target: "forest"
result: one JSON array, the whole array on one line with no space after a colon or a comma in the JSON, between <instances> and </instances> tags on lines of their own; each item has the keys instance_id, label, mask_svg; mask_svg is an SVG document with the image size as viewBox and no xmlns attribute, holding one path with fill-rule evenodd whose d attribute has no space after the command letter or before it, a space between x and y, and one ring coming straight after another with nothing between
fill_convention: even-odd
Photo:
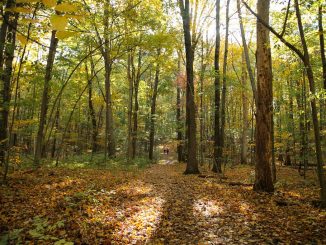
<instances>
[{"instance_id":1,"label":"forest","mask_svg":"<svg viewBox=\"0 0 326 245\"><path fill-rule=\"evenodd\" d=\"M70 0L2 0L0 7L0 244L252 244L326 244L326 77L325 30L326 4L324 0Z\"/></svg>"}]
</instances>

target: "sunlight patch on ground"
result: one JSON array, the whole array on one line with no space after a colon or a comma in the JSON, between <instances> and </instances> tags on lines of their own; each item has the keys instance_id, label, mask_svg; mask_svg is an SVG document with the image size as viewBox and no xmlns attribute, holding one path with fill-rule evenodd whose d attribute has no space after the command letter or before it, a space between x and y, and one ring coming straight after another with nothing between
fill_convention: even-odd
<instances>
[{"instance_id":1,"label":"sunlight patch on ground","mask_svg":"<svg viewBox=\"0 0 326 245\"><path fill-rule=\"evenodd\" d=\"M199 214L207 218L210 217L217 216L223 212L223 209L216 201L203 199L198 199L200 200L195 201L193 205L193 212L195 217Z\"/></svg>"},{"instance_id":2,"label":"sunlight patch on ground","mask_svg":"<svg viewBox=\"0 0 326 245\"><path fill-rule=\"evenodd\" d=\"M157 229L161 219L162 212L162 208L164 204L164 199L157 197L147 197L149 198L144 198L138 206L133 208L130 211L138 210L129 217L126 211L124 215L128 217L120 223L119 229L115 231L113 236L121 239L126 242L129 241L130 244L139 244L144 242L149 241L152 236Z\"/></svg>"},{"instance_id":3,"label":"sunlight patch on ground","mask_svg":"<svg viewBox=\"0 0 326 245\"><path fill-rule=\"evenodd\" d=\"M141 181L131 181L133 182L129 182L119 187L116 191L119 192L123 192L129 195L143 195L151 193L153 189L152 186L145 183Z\"/></svg>"}]
</instances>

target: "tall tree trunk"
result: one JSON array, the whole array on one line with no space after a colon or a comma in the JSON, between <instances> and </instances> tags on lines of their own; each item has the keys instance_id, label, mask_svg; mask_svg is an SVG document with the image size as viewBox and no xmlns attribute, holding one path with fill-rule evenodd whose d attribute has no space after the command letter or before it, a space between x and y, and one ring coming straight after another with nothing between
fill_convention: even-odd
<instances>
[{"instance_id":1,"label":"tall tree trunk","mask_svg":"<svg viewBox=\"0 0 326 245\"><path fill-rule=\"evenodd\" d=\"M115 145L113 121L112 103L111 88L111 79L112 65L112 61L110 61L108 52L105 52L104 60L105 62L105 109L106 107L105 116L105 147L104 152L105 158L106 160L108 156L111 157L115 155Z\"/></svg>"},{"instance_id":2,"label":"tall tree trunk","mask_svg":"<svg viewBox=\"0 0 326 245\"><path fill-rule=\"evenodd\" d=\"M241 146L241 164L247 164L247 160L248 142L248 132L249 128L248 111L248 99L246 94L247 84L247 75L246 71L245 56L243 51L242 58L242 73L241 77L242 87L242 125Z\"/></svg>"},{"instance_id":3,"label":"tall tree trunk","mask_svg":"<svg viewBox=\"0 0 326 245\"><path fill-rule=\"evenodd\" d=\"M201 54L201 68L199 80L199 86L200 106L199 118L200 126L200 147L199 152L200 160L200 164L203 164L204 160L204 110L203 105L204 81L205 77L206 65L204 59L205 59L204 54L204 42L202 39Z\"/></svg>"},{"instance_id":4,"label":"tall tree trunk","mask_svg":"<svg viewBox=\"0 0 326 245\"><path fill-rule=\"evenodd\" d=\"M324 37L323 20L323 12L322 5L320 5L318 11L318 22L319 30L320 48L321 58L322 62L323 74L323 88L326 89L326 64L325 47Z\"/></svg>"},{"instance_id":5,"label":"tall tree trunk","mask_svg":"<svg viewBox=\"0 0 326 245\"><path fill-rule=\"evenodd\" d=\"M220 69L219 65L220 51L220 0L216 0L216 37L215 44L214 67L214 82L215 96L214 103L215 101L214 108L214 158L212 171L215 172L220 173L222 172L221 163L221 159L219 159L220 143L220 119L219 115L220 111Z\"/></svg>"},{"instance_id":6,"label":"tall tree trunk","mask_svg":"<svg viewBox=\"0 0 326 245\"><path fill-rule=\"evenodd\" d=\"M138 62L137 67L138 65L137 71L135 75L133 75L134 79L134 85L133 83L134 92L133 90L134 96L134 102L133 119L132 139L132 156L133 160L136 156L137 150L138 124L138 120L139 104L138 98L139 90L139 85L141 77L141 69L142 55L142 51L143 50L139 49L138 56Z\"/></svg>"},{"instance_id":7,"label":"tall tree trunk","mask_svg":"<svg viewBox=\"0 0 326 245\"><path fill-rule=\"evenodd\" d=\"M4 22L7 22L7 24L3 24L1 28L5 28L7 30L1 30L1 34L5 34L4 41L3 45L1 42L0 52L1 54L0 66L0 109L1 107L0 116L0 162L4 169L3 182L6 182L9 164L9 159L6 159L6 153L8 149L9 142L8 141L8 124L10 104L10 86L12 75L13 67L13 63L16 38L15 40L16 33L18 14L14 14L10 12L6 11L4 18L5 18ZM7 6L13 6L14 2L8 1Z\"/></svg>"},{"instance_id":8,"label":"tall tree trunk","mask_svg":"<svg viewBox=\"0 0 326 245\"><path fill-rule=\"evenodd\" d=\"M229 39L228 41L229 31L229 6L230 0L227 0L226 9L226 26L225 41L224 50L223 71L223 83L222 88L221 109L221 123L220 136L219 157L222 161L223 157L223 150L225 143L225 131L226 111L226 94L227 86L226 82L227 78L227 71L228 51L228 47Z\"/></svg>"},{"instance_id":9,"label":"tall tree trunk","mask_svg":"<svg viewBox=\"0 0 326 245\"><path fill-rule=\"evenodd\" d=\"M255 104L256 104L257 100L257 91L255 81L254 74L252 70L251 65L249 54L248 46L246 40L244 27L242 17L241 9L240 4L240 0L237 0L237 9L240 27L241 36L242 40L242 44L243 46L246 64L250 81L253 94L253 96Z\"/></svg>"},{"instance_id":10,"label":"tall tree trunk","mask_svg":"<svg viewBox=\"0 0 326 245\"><path fill-rule=\"evenodd\" d=\"M87 63L85 67L87 76L88 86L88 101L89 113L91 120L92 127L91 131L91 135L92 141L91 140L92 148L92 154L98 151L97 135L98 135L97 127L96 114L93 103L93 79L92 79L95 73L93 62L91 60L91 71L90 78L88 74L88 70Z\"/></svg>"},{"instance_id":11,"label":"tall tree trunk","mask_svg":"<svg viewBox=\"0 0 326 245\"><path fill-rule=\"evenodd\" d=\"M149 146L149 159L152 160L153 160L153 156L155 139L155 131L156 111L156 101L158 89L159 79L159 75L160 71L159 60L157 66L156 64L155 78L151 103L151 107L150 124L150 136L149 141L150 139ZM157 51L158 60L160 58L160 54L161 50L160 47Z\"/></svg>"},{"instance_id":12,"label":"tall tree trunk","mask_svg":"<svg viewBox=\"0 0 326 245\"><path fill-rule=\"evenodd\" d=\"M312 117L315 140L315 144L317 161L317 169L320 186L320 195L322 206L326 207L326 184L325 177L323 169L323 160L321 148L320 128L319 127L318 115L315 97L312 97L310 103L311 103ZM310 91L314 96L316 93L315 82L309 54L308 49L305 38L304 33L299 6L298 0L295 0L295 8L297 19L298 27L300 35L301 42L304 54L303 60L307 74L307 76L309 83Z\"/></svg>"},{"instance_id":13,"label":"tall tree trunk","mask_svg":"<svg viewBox=\"0 0 326 245\"><path fill-rule=\"evenodd\" d=\"M177 55L179 55L178 60L178 70L179 72L177 82L177 100L176 109L177 109L176 113L177 129L176 127L177 139L178 144L177 147L178 161L181 162L182 162L186 159L184 159L183 148L183 137L182 132L183 124L181 118L181 106L182 108L181 101L181 82L179 79L181 75L181 61L180 54Z\"/></svg>"},{"instance_id":14,"label":"tall tree trunk","mask_svg":"<svg viewBox=\"0 0 326 245\"><path fill-rule=\"evenodd\" d=\"M186 95L186 115L188 143L187 146L187 166L184 174L199 174L198 163L196 153L197 153L196 132L196 109L195 104L193 68L194 58L194 48L192 44L190 29L191 24L190 15L190 11L189 0L185 0L185 4L182 0L179 0L179 4L183 21L184 39L185 44L186 60L186 72L187 76Z\"/></svg>"},{"instance_id":15,"label":"tall tree trunk","mask_svg":"<svg viewBox=\"0 0 326 245\"><path fill-rule=\"evenodd\" d=\"M273 192L274 189L271 172L271 162L272 154L271 150L272 138L271 132L272 124L272 73L271 54L270 45L269 30L263 26L261 22L257 19L257 95L257 104L256 127L256 163L255 176L254 191L260 191ZM257 5L257 14L265 23L269 23L269 12L270 0L258 0Z\"/></svg>"},{"instance_id":16,"label":"tall tree trunk","mask_svg":"<svg viewBox=\"0 0 326 245\"><path fill-rule=\"evenodd\" d=\"M326 65L325 46L324 36L323 21L323 10L322 5L320 5L318 11L318 21L319 31L320 47L320 51L322 64L323 78L323 89L326 90ZM325 99L322 99L321 102L321 112L320 116L321 120L320 126L321 130L325 127L326 127L326 104Z\"/></svg>"},{"instance_id":17,"label":"tall tree trunk","mask_svg":"<svg viewBox=\"0 0 326 245\"><path fill-rule=\"evenodd\" d=\"M51 153L51 158L54 158L55 156L56 149L57 137L57 133L59 129L59 125L60 111L60 101L59 101L55 117L55 130L53 142Z\"/></svg>"},{"instance_id":18,"label":"tall tree trunk","mask_svg":"<svg viewBox=\"0 0 326 245\"><path fill-rule=\"evenodd\" d=\"M131 52L128 54L127 67L127 72L129 87L129 91L128 110L128 129L127 148L127 158L133 157L132 156L132 125L133 105L133 84L134 79L133 77L134 73L132 68L133 66L133 56Z\"/></svg>"},{"instance_id":19,"label":"tall tree trunk","mask_svg":"<svg viewBox=\"0 0 326 245\"><path fill-rule=\"evenodd\" d=\"M49 100L50 82L52 77L52 72L54 60L58 42L58 40L56 37L56 30L53 30L51 34L51 38L49 51L47 61L46 72L45 76L44 83L42 98L40 116L39 121L39 125L35 149L34 164L35 167L39 167L42 154L44 135L44 129L46 122L47 113Z\"/></svg>"}]
</instances>

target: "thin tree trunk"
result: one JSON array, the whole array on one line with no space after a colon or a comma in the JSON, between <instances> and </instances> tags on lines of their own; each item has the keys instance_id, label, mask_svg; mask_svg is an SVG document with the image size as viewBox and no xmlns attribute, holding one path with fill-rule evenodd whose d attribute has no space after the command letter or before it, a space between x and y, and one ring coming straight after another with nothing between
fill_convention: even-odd
<instances>
[{"instance_id":1,"label":"thin tree trunk","mask_svg":"<svg viewBox=\"0 0 326 245\"><path fill-rule=\"evenodd\" d=\"M98 134L97 127L96 114L93 103L93 79L90 79L89 75L88 74L88 70L87 63L85 67L86 71L88 84L88 101L89 113L91 120L92 127L91 131L91 135L92 141L91 139L92 149L92 154L96 153L98 150L97 136ZM91 62L91 77L93 77L95 72L94 67L94 66Z\"/></svg>"},{"instance_id":2,"label":"thin tree trunk","mask_svg":"<svg viewBox=\"0 0 326 245\"><path fill-rule=\"evenodd\" d=\"M227 64L228 58L228 47L229 39L228 41L229 31L229 6L230 0L227 0L226 9L226 26L225 41L224 50L223 71L223 83L222 88L221 109L221 123L220 136L219 157L222 162L223 156L223 151L225 144L225 131L226 111L226 102L227 78L227 68L228 62Z\"/></svg>"},{"instance_id":3,"label":"thin tree trunk","mask_svg":"<svg viewBox=\"0 0 326 245\"><path fill-rule=\"evenodd\" d=\"M150 136L149 141L150 139L149 146L149 159L152 160L153 160L153 156L155 139L155 131L156 111L156 101L158 89L159 80L160 68L159 64L156 65L155 78L153 90L153 94L151 102L151 106L150 125ZM160 47L157 51L158 60L160 58L160 54L161 50Z\"/></svg>"},{"instance_id":4,"label":"thin tree trunk","mask_svg":"<svg viewBox=\"0 0 326 245\"><path fill-rule=\"evenodd\" d=\"M104 58L105 62L105 99L106 97L105 104L105 109L106 107L105 116L105 145L104 156L106 160L108 158L106 157L111 157L115 155L115 143L113 129L114 131L113 122L112 102L111 95L111 81L112 63L109 59L108 55L109 55L106 51L105 53L105 57L107 58Z\"/></svg>"},{"instance_id":5,"label":"thin tree trunk","mask_svg":"<svg viewBox=\"0 0 326 245\"><path fill-rule=\"evenodd\" d=\"M176 115L177 127L176 132L177 130L177 140L178 144L177 146L178 160L179 162L183 162L185 159L184 160L183 147L183 137L182 132L183 124L181 118L181 106L182 108L181 101L181 81L179 80L177 80L177 108ZM181 65L180 56L179 54L178 65L179 77L181 74Z\"/></svg>"},{"instance_id":6,"label":"thin tree trunk","mask_svg":"<svg viewBox=\"0 0 326 245\"><path fill-rule=\"evenodd\" d=\"M8 21L9 25L2 25L2 28L8 28L5 32L6 36L4 42L3 49L0 50L1 53L3 53L1 59L4 59L1 61L0 74L0 109L1 107L0 118L0 161L4 168L3 182L7 182L6 181L9 165L9 158L6 159L6 151L7 153L9 143L8 138L8 124L10 104L10 84L12 77L13 67L13 63L16 38L15 40L17 26L18 14L7 13L7 11L4 18L9 17L3 22Z\"/></svg>"},{"instance_id":7,"label":"thin tree trunk","mask_svg":"<svg viewBox=\"0 0 326 245\"><path fill-rule=\"evenodd\" d=\"M132 67L133 61L133 56L130 51L130 53L128 55L127 73L129 85L129 91L128 110L128 130L127 149L127 158L133 157L132 156L132 124L133 106L133 80L134 80L133 76L134 72L131 70L133 66Z\"/></svg>"},{"instance_id":8,"label":"thin tree trunk","mask_svg":"<svg viewBox=\"0 0 326 245\"><path fill-rule=\"evenodd\" d=\"M274 188L272 178L271 169L272 151L271 153L272 135L271 136L272 129L272 76L271 55L269 34L269 30L263 26L261 22L257 19L257 104L256 127L256 163L255 176L254 191L260 191L273 192ZM269 23L269 12L270 0L258 0L257 5L257 14L265 23Z\"/></svg>"},{"instance_id":9,"label":"thin tree trunk","mask_svg":"<svg viewBox=\"0 0 326 245\"><path fill-rule=\"evenodd\" d=\"M133 120L132 139L132 158L134 159L136 156L137 147L138 127L138 119L139 103L138 99L139 89L139 85L141 77L141 71L140 73L142 58L142 53L141 48L138 53L138 62L137 66L138 66L136 75L133 75L135 79L134 80L134 86L133 84L134 89L133 94L134 92L134 101Z\"/></svg>"},{"instance_id":10,"label":"thin tree trunk","mask_svg":"<svg viewBox=\"0 0 326 245\"><path fill-rule=\"evenodd\" d=\"M324 37L323 20L323 12L322 5L320 5L318 11L318 21L319 31L320 47L320 51L322 63L323 73L323 88L326 89L326 64L325 47Z\"/></svg>"},{"instance_id":11,"label":"thin tree trunk","mask_svg":"<svg viewBox=\"0 0 326 245\"><path fill-rule=\"evenodd\" d=\"M214 158L212 171L214 172L221 173L222 171L221 165L221 161L219 158L219 154L220 148L219 150L220 142L220 119L219 115L220 111L220 69L219 65L220 51L220 0L216 0L216 33L214 63L214 77L215 75L214 82L215 96L214 103L215 101L214 108Z\"/></svg>"},{"instance_id":12,"label":"thin tree trunk","mask_svg":"<svg viewBox=\"0 0 326 245\"><path fill-rule=\"evenodd\" d=\"M322 64L323 78L323 87L325 91L326 89L326 65L325 46L324 36L323 21L323 10L322 5L320 5L318 11L318 21L319 31L320 47L320 51ZM326 127L326 103L324 98L322 101L321 99L321 112L320 116L321 120L320 126L321 130L325 127Z\"/></svg>"},{"instance_id":13,"label":"thin tree trunk","mask_svg":"<svg viewBox=\"0 0 326 245\"><path fill-rule=\"evenodd\" d=\"M201 69L199 81L199 86L200 106L200 111L199 115L200 129L200 148L199 152L200 160L200 164L203 164L204 158L203 154L204 150L204 117L203 98L203 94L204 90L203 90L206 67L206 65L204 62L204 42L202 39L201 56Z\"/></svg>"},{"instance_id":14,"label":"thin tree trunk","mask_svg":"<svg viewBox=\"0 0 326 245\"><path fill-rule=\"evenodd\" d=\"M54 60L58 42L58 40L56 37L56 30L53 30L51 34L51 38L49 51L47 61L46 72L44 82L43 93L42 98L40 115L39 124L35 149L34 164L35 167L39 167L42 154L44 135L44 129L46 122L47 113L49 100L50 82L52 77L52 72Z\"/></svg>"},{"instance_id":15,"label":"thin tree trunk","mask_svg":"<svg viewBox=\"0 0 326 245\"><path fill-rule=\"evenodd\" d=\"M253 94L253 96L255 104L256 104L257 100L257 92L255 80L253 71L252 70L250 60L248 47L245 36L245 32L243 23L241 10L240 5L240 0L237 0L237 8L241 35L245 58L247 68L250 81Z\"/></svg>"},{"instance_id":16,"label":"thin tree trunk","mask_svg":"<svg viewBox=\"0 0 326 245\"><path fill-rule=\"evenodd\" d=\"M59 102L56 113L55 118L55 130L53 143L51 153L51 158L54 158L55 156L56 149L57 137L57 133L59 129L59 125L60 111L60 100Z\"/></svg>"},{"instance_id":17,"label":"thin tree trunk","mask_svg":"<svg viewBox=\"0 0 326 245\"><path fill-rule=\"evenodd\" d=\"M317 161L317 169L320 186L320 197L322 206L326 207L326 183L323 168L323 161L321 147L320 129L319 126L318 115L315 97L312 97L310 101L311 105L312 117L315 140L315 144ZM308 49L305 38L304 33L299 6L298 0L295 0L295 8L300 36L301 42L303 49L304 55L303 60L307 74L308 79L309 83L310 91L314 96L316 93L315 84L313 72L310 60Z\"/></svg>"},{"instance_id":18,"label":"thin tree trunk","mask_svg":"<svg viewBox=\"0 0 326 245\"><path fill-rule=\"evenodd\" d=\"M247 81L247 75L246 71L245 56L243 51L242 58L242 73L241 77L242 85L242 125L241 146L241 164L247 164L248 160L247 161L248 141L248 132L249 128L248 111L248 99L246 95Z\"/></svg>"}]
</instances>

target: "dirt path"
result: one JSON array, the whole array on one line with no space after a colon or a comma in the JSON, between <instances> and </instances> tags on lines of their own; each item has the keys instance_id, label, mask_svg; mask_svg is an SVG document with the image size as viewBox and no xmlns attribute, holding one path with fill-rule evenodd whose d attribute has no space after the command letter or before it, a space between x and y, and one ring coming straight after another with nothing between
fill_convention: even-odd
<instances>
[{"instance_id":1,"label":"dirt path","mask_svg":"<svg viewBox=\"0 0 326 245\"><path fill-rule=\"evenodd\" d=\"M252 192L251 187L233 186L221 184L219 178L200 178L196 176L183 176L184 165L176 164L172 165L157 165L145 172L142 177L144 182L154 187L153 193L163 199L163 206L157 210L160 215L156 229L147 242L151 244L265 244L273 244L294 242L299 244L326 242L326 220L322 221L322 217L318 217L317 212L308 205L295 204L287 207L280 207L274 204L275 196L264 194L259 194ZM315 214L314 221L308 219Z\"/></svg>"}]
</instances>

